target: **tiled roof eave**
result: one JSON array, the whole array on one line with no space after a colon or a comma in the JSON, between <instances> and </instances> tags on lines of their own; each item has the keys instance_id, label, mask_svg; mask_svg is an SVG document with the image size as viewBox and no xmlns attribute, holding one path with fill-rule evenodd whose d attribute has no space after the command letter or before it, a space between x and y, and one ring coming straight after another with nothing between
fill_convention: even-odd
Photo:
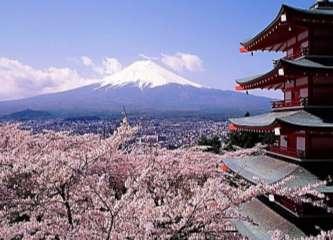
<instances>
[{"instance_id":1,"label":"tiled roof eave","mask_svg":"<svg viewBox=\"0 0 333 240\"><path fill-rule=\"evenodd\" d=\"M300 68L304 70L316 70L329 71L333 71L333 64L330 66L326 66L312 60L311 59L312 56L305 56L307 57L303 57L297 60L282 59L280 60L280 64L283 66L288 66L296 68ZM329 58L333 59L333 56L329 56ZM308 61L303 61L303 60L307 60Z\"/></svg>"},{"instance_id":2,"label":"tiled roof eave","mask_svg":"<svg viewBox=\"0 0 333 240\"><path fill-rule=\"evenodd\" d=\"M282 114L289 114L287 113L278 113L270 112L272 113L268 113L254 116L239 118L233 118L229 119L230 122L239 128L254 129L268 128L272 128L276 123L276 119Z\"/></svg>"},{"instance_id":3,"label":"tiled roof eave","mask_svg":"<svg viewBox=\"0 0 333 240\"><path fill-rule=\"evenodd\" d=\"M261 131L265 132L269 131L273 131L277 124L275 121L270 124L266 124L261 126L255 126L248 124L249 125L243 124L239 124L235 122L234 122L230 119L228 120L235 126L236 126L238 130L245 131L250 131L261 132Z\"/></svg>"},{"instance_id":4,"label":"tiled roof eave","mask_svg":"<svg viewBox=\"0 0 333 240\"><path fill-rule=\"evenodd\" d=\"M247 48L261 36L263 35L270 29L278 22L279 22L281 16L285 9L286 5L282 5L282 6L278 14L274 20L262 31L252 38L248 40L244 41L240 43L241 45Z\"/></svg>"},{"instance_id":5,"label":"tiled roof eave","mask_svg":"<svg viewBox=\"0 0 333 240\"><path fill-rule=\"evenodd\" d=\"M239 232L250 240L269 240L272 238L271 234L276 230L283 232L293 238L298 238L305 237L305 234L295 225L279 215L263 203L258 200L259 199L255 199L250 202L244 203L239 210L242 215L247 216L252 220L255 224L245 221L235 220L232 221Z\"/></svg>"},{"instance_id":6,"label":"tiled roof eave","mask_svg":"<svg viewBox=\"0 0 333 240\"><path fill-rule=\"evenodd\" d=\"M329 130L333 130L333 123L327 124L309 124L297 122L294 122L282 119L277 119L276 121L276 125L287 125L292 126L296 128L305 128L310 129Z\"/></svg>"},{"instance_id":7,"label":"tiled roof eave","mask_svg":"<svg viewBox=\"0 0 333 240\"><path fill-rule=\"evenodd\" d=\"M277 126L286 125L297 127L315 129L333 130L333 110L324 109L324 110L316 109L316 111L310 110L298 110L279 112L274 112L253 116L252 117L234 118L230 119L230 122L235 126L241 130L244 129L252 129L263 130L272 129ZM326 118L323 118L323 112L325 112Z\"/></svg>"},{"instance_id":8,"label":"tiled roof eave","mask_svg":"<svg viewBox=\"0 0 333 240\"><path fill-rule=\"evenodd\" d=\"M248 181L254 184L262 183L267 184L273 184L278 182L290 176L295 176L287 184L288 187L293 188L297 188L306 186L310 184L318 183L319 178L308 171L304 168L294 163L285 162L275 158L264 155L259 155L257 156L251 156L243 158L237 159L227 159L223 161L230 170L235 173L241 176Z\"/></svg>"},{"instance_id":9,"label":"tiled roof eave","mask_svg":"<svg viewBox=\"0 0 333 240\"><path fill-rule=\"evenodd\" d=\"M333 10L327 11L329 10L311 10L295 8L290 6L284 5L282 5L281 9L276 17L266 28L250 39L239 43L249 51L255 51L257 50L255 46L260 42L259 40L265 35L266 35L274 29L277 25L278 24L283 24L280 20L282 14L286 14L289 16L301 15L302 16L302 22L299 24L306 24L307 22L311 22L311 19L304 21L304 19L311 18L316 17L314 18L323 17L330 18L330 20L325 22L327 22L333 24Z\"/></svg>"},{"instance_id":10,"label":"tiled roof eave","mask_svg":"<svg viewBox=\"0 0 333 240\"><path fill-rule=\"evenodd\" d=\"M296 71L302 70L303 71L308 71L312 70L323 71L328 73L333 71L333 56L319 57L321 56L305 56L295 60L291 60L283 58L277 61L273 69L266 73L242 79L237 80L235 82L246 89L253 88L264 87L270 84L270 81L279 77L281 78L284 76L279 76L278 72L280 68L288 68L290 73L293 69ZM331 65L323 65L322 60L329 59Z\"/></svg>"},{"instance_id":11,"label":"tiled roof eave","mask_svg":"<svg viewBox=\"0 0 333 240\"><path fill-rule=\"evenodd\" d=\"M266 73L242 79L236 80L236 83L240 85L241 86L248 88L254 88L263 87L270 84L270 81L277 78L278 76L278 68L276 67L270 71Z\"/></svg>"}]
</instances>

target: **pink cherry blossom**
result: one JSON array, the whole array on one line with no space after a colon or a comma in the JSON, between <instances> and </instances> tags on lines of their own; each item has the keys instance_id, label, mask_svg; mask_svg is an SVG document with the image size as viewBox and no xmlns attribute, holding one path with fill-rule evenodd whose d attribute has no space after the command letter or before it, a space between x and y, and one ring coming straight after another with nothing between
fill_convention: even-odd
<instances>
[{"instance_id":1,"label":"pink cherry blossom","mask_svg":"<svg viewBox=\"0 0 333 240\"><path fill-rule=\"evenodd\" d=\"M68 133L45 132L35 135L28 131L21 130L18 125L0 125L0 239L6 240L15 239L34 240L49 239L178 239L243 239L232 224L232 220L237 219L251 221L247 216L243 216L237 211L240 205L260 195L271 193L278 195L289 196L301 201L306 201L307 194L323 197L311 186L292 190L285 187L285 183L288 179L273 185L265 185L261 184L244 189L233 187L220 169L219 163L221 156L201 151L197 149L181 149L172 151L151 146L133 145L133 139L138 128L131 128L126 120L110 138L102 139L96 135L75 136ZM253 149L232 154L253 154L257 151ZM328 239L322 236L332 236L332 233L324 233L315 239ZM282 239L283 234L273 233L273 239Z\"/></svg>"}]
</instances>

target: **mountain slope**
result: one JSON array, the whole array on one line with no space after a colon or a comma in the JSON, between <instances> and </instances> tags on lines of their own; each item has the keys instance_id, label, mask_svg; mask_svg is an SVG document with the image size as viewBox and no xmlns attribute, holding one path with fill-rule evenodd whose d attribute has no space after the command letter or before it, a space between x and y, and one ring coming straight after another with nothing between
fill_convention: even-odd
<instances>
[{"instance_id":1,"label":"mountain slope","mask_svg":"<svg viewBox=\"0 0 333 240\"><path fill-rule=\"evenodd\" d=\"M122 71L111 76L105 79L100 83L87 86L63 92L43 95L25 99L4 102L0 102L0 115L8 114L14 112L21 111L28 108L36 110L46 111L57 114L68 114L73 115L77 114L117 112L121 111L124 105L129 112L199 112L233 114L243 114L248 111L252 113L266 111L270 108L270 99L262 97L248 95L231 91L225 91L203 87L171 72L150 61L139 61L126 68Z\"/></svg>"}]
</instances>

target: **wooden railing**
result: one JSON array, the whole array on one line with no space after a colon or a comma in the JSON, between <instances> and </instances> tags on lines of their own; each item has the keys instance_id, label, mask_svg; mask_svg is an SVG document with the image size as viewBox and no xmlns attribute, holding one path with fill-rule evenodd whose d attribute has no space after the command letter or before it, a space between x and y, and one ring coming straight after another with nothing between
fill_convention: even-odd
<instances>
[{"instance_id":1,"label":"wooden railing","mask_svg":"<svg viewBox=\"0 0 333 240\"><path fill-rule=\"evenodd\" d=\"M272 103L272 107L273 109L282 108L294 107L301 106L299 107L308 105L308 98L301 98L296 100L290 101L283 101L285 100L279 101L273 101Z\"/></svg>"},{"instance_id":2,"label":"wooden railing","mask_svg":"<svg viewBox=\"0 0 333 240\"><path fill-rule=\"evenodd\" d=\"M286 147L276 146L269 146L268 149L268 151L275 153L281 154L282 155L286 155L291 157L300 158L304 158L306 156L306 152L303 150L299 150L295 148Z\"/></svg>"},{"instance_id":3,"label":"wooden railing","mask_svg":"<svg viewBox=\"0 0 333 240\"><path fill-rule=\"evenodd\" d=\"M291 60L299 58L304 56L309 55L309 47L303 47L301 48L296 51L291 55L285 57L285 59L289 59Z\"/></svg>"}]
</instances>

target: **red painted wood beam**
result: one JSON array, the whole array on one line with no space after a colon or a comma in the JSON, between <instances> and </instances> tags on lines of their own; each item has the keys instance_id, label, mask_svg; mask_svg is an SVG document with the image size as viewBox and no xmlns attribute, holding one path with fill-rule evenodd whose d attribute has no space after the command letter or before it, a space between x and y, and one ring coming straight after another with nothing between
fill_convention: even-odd
<instances>
[{"instance_id":1,"label":"red painted wood beam","mask_svg":"<svg viewBox=\"0 0 333 240\"><path fill-rule=\"evenodd\" d=\"M231 132L234 132L238 130L237 126L232 123L231 122L228 126L228 130Z\"/></svg>"},{"instance_id":2,"label":"red painted wood beam","mask_svg":"<svg viewBox=\"0 0 333 240\"><path fill-rule=\"evenodd\" d=\"M240 49L240 53L245 53L249 52L247 48L245 46L241 45Z\"/></svg>"},{"instance_id":3,"label":"red painted wood beam","mask_svg":"<svg viewBox=\"0 0 333 240\"><path fill-rule=\"evenodd\" d=\"M244 87L238 84L235 86L235 90L240 91L246 90Z\"/></svg>"}]
</instances>

